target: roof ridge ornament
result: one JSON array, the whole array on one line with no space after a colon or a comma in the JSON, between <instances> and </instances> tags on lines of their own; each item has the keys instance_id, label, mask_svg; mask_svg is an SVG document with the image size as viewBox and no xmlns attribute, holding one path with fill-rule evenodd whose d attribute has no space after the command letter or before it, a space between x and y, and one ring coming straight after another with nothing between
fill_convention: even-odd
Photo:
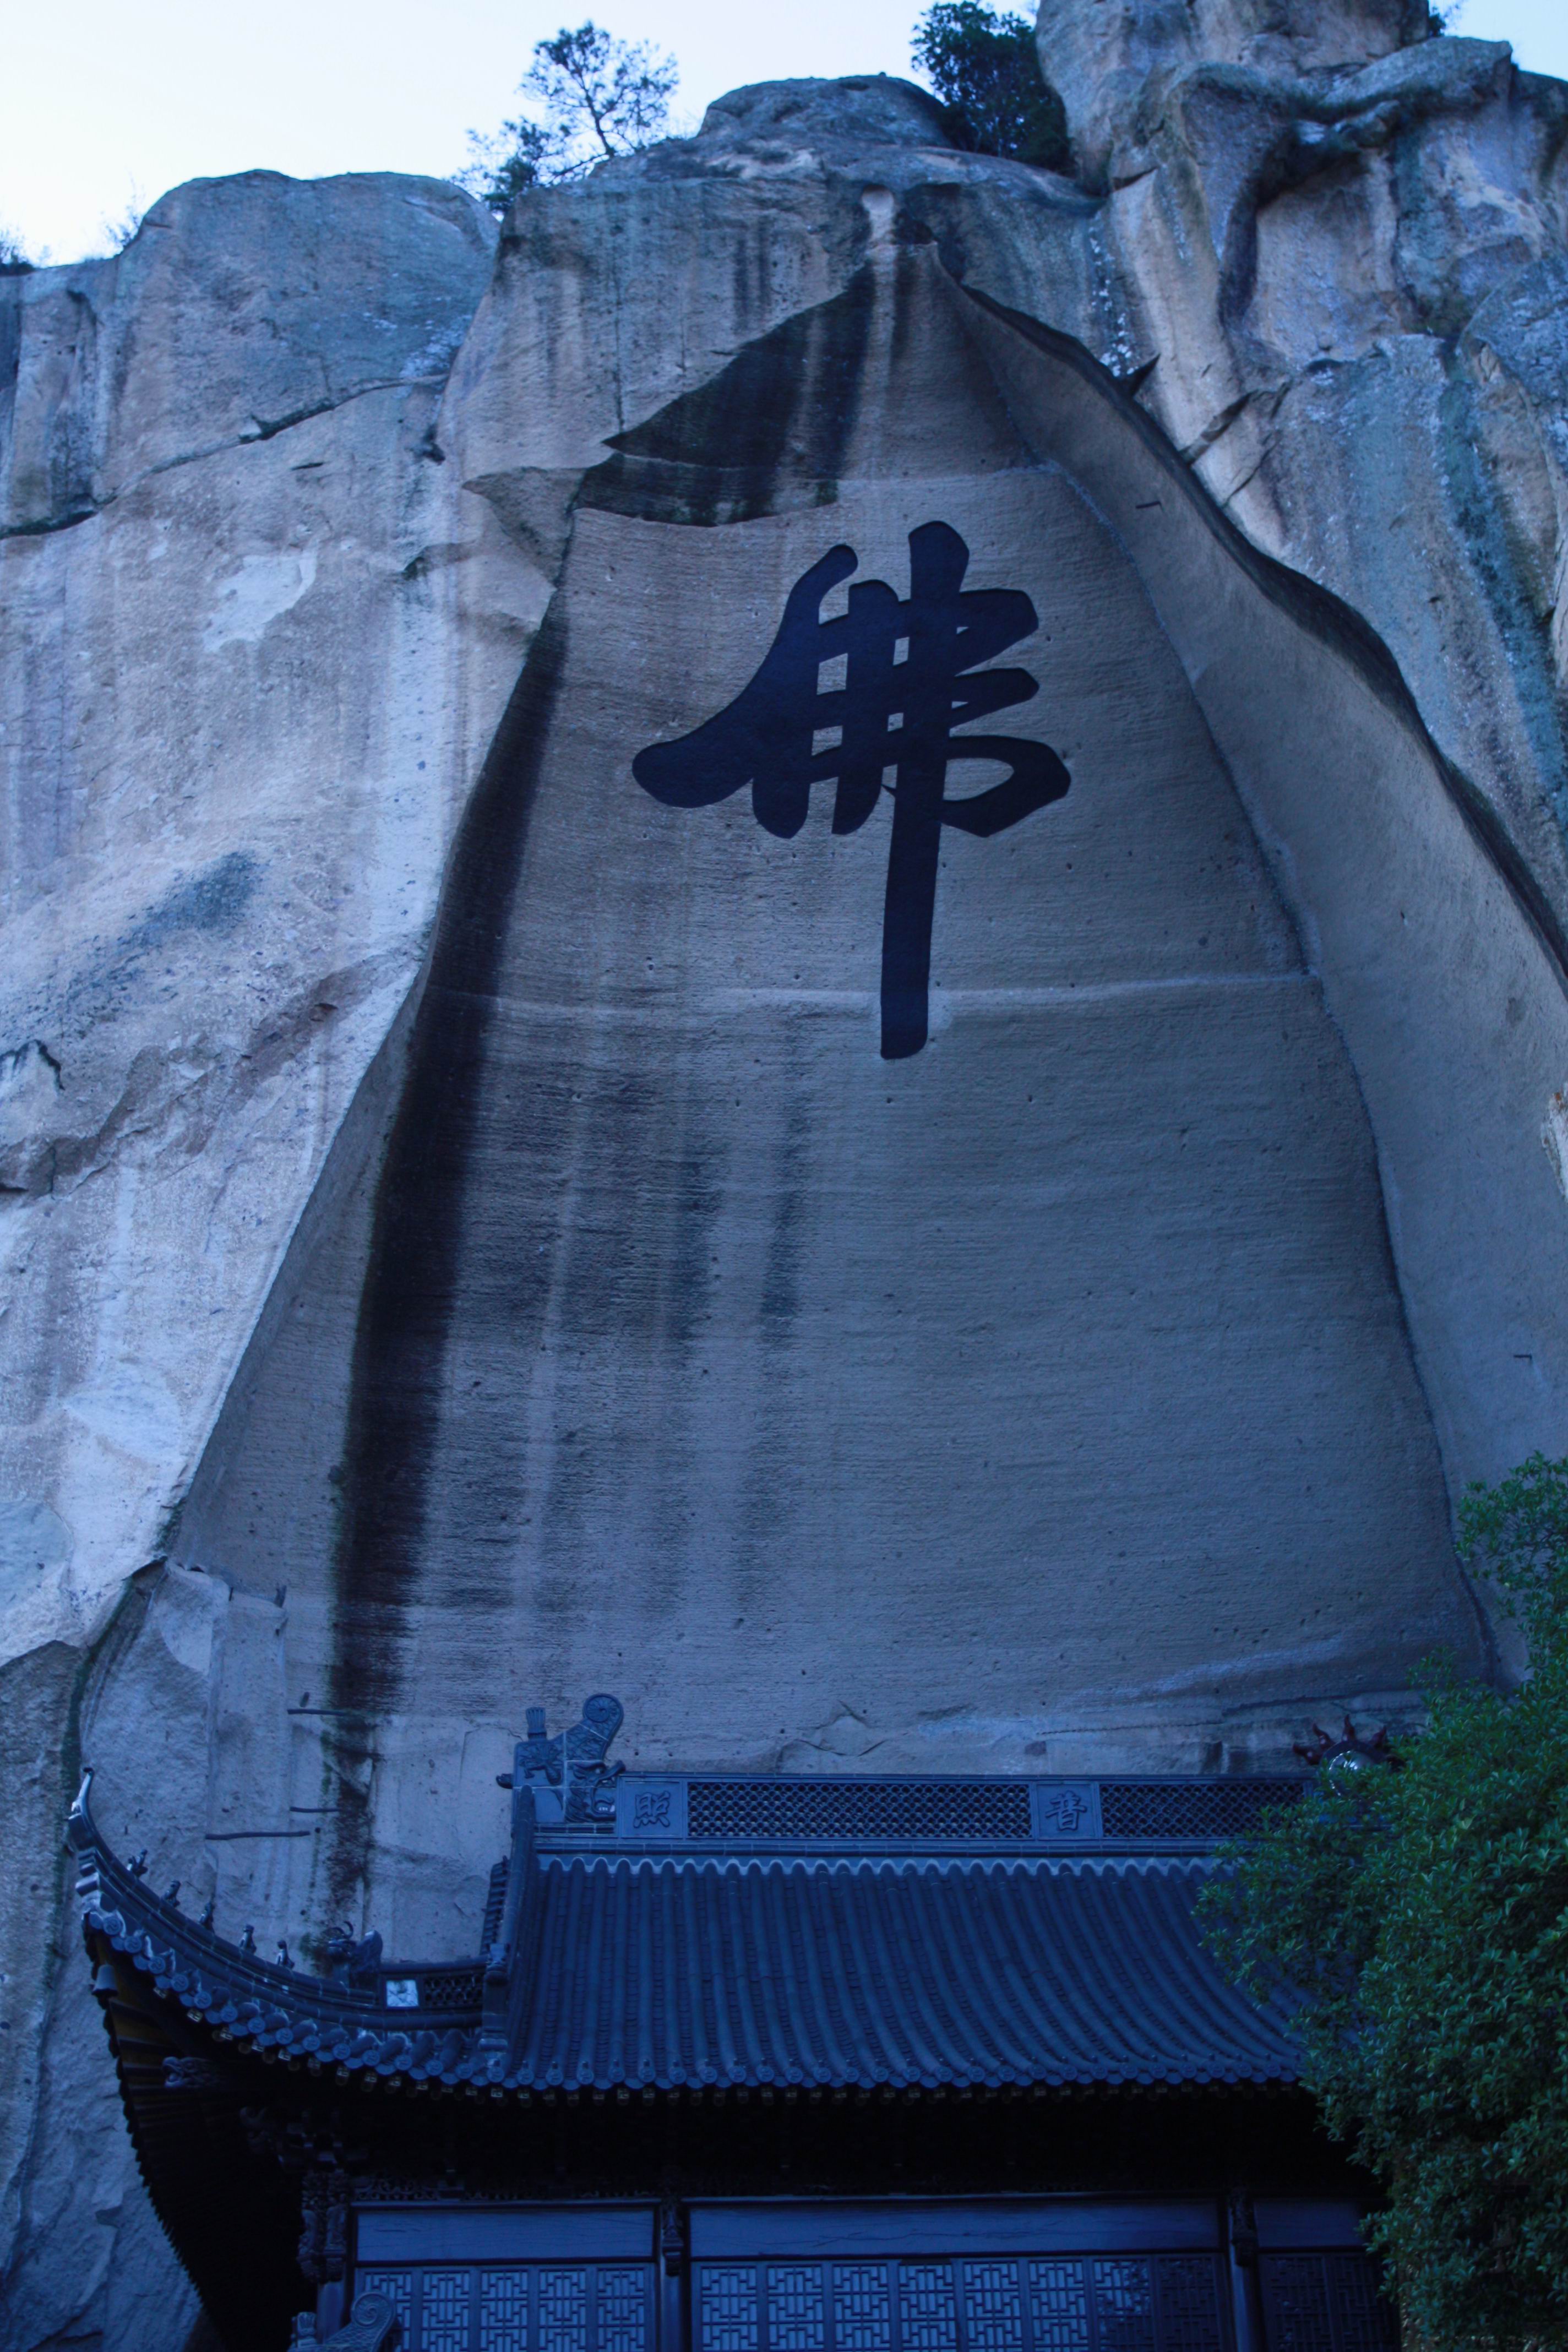
<instances>
[{"instance_id":1,"label":"roof ridge ornament","mask_svg":"<svg viewBox=\"0 0 1568 2352\"><path fill-rule=\"evenodd\" d=\"M384 1953L384 1940L379 1930L370 1929L363 1937L356 1937L352 1924L346 1922L339 1933L326 1940L325 1950L330 1979L351 1986L374 1983Z\"/></svg>"},{"instance_id":2,"label":"roof ridge ornament","mask_svg":"<svg viewBox=\"0 0 1568 2352\"><path fill-rule=\"evenodd\" d=\"M388 2296L374 2291L363 2293L355 2299L350 2322L323 2340L317 2336L314 2315L304 2314L296 2318L293 2340L294 2347L320 2347L320 2352L380 2352L394 2342L397 2317L396 2309Z\"/></svg>"},{"instance_id":3,"label":"roof ridge ornament","mask_svg":"<svg viewBox=\"0 0 1568 2352\"><path fill-rule=\"evenodd\" d=\"M1293 1753L1313 1769L1326 1764L1335 1773L1353 1773L1375 1765L1391 1766L1396 1762L1386 1725L1367 1735L1358 1730L1347 1711L1341 1732L1335 1735L1313 1721L1309 1740L1293 1742Z\"/></svg>"},{"instance_id":4,"label":"roof ridge ornament","mask_svg":"<svg viewBox=\"0 0 1568 2352\"><path fill-rule=\"evenodd\" d=\"M563 1734L547 1738L545 1710L538 1706L527 1708L527 1736L515 1744L513 1772L497 1775L498 1785L505 1789L530 1788L533 1792L540 1823L613 1826L616 1811L615 1785L625 1769L621 1763L608 1764L607 1752L624 1723L624 1708L616 1697L601 1692L585 1698L580 1720Z\"/></svg>"}]
</instances>

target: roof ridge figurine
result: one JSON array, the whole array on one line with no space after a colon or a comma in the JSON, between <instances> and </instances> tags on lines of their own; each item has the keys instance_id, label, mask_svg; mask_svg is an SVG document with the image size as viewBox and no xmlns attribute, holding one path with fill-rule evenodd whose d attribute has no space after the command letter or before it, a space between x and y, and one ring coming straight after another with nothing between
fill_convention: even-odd
<instances>
[{"instance_id":1,"label":"roof ridge figurine","mask_svg":"<svg viewBox=\"0 0 1568 2352\"><path fill-rule=\"evenodd\" d=\"M621 1763L607 1764L607 1751L624 1723L624 1707L613 1695L594 1694L584 1701L580 1720L561 1736L547 1737L545 1710L538 1706L527 1708L527 1736L515 1745L513 1771L496 1776L503 1789L531 1788L541 1822L586 1825L615 1821L615 1784L625 1769Z\"/></svg>"},{"instance_id":2,"label":"roof ridge figurine","mask_svg":"<svg viewBox=\"0 0 1568 2352\"><path fill-rule=\"evenodd\" d=\"M325 2339L317 2336L314 2315L303 2314L296 2320L293 2341L296 2352L307 2347L317 2347L317 2352L382 2352L395 2342L397 2315L391 2299L377 2292L367 2292L356 2297L349 2322Z\"/></svg>"}]
</instances>

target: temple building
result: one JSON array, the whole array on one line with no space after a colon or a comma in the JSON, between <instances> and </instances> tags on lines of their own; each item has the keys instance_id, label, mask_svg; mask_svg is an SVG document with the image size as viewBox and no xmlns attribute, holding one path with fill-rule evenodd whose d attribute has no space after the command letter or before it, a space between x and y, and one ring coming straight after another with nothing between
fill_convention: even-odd
<instances>
[{"instance_id":1,"label":"temple building","mask_svg":"<svg viewBox=\"0 0 1568 2352\"><path fill-rule=\"evenodd\" d=\"M623 1774L604 1760L622 1710L600 1695L563 1741L534 1728L515 1752L510 1853L493 1870L479 1954L388 1960L377 1935L342 1947L328 1981L224 1940L108 1852L83 1791L70 1820L86 1937L139 2158L156 2208L231 2352L325 2341L372 2352L1382 2352L1395 2330L1358 2234L1366 2189L1326 2142L1300 2088L1287 2017L1252 2005L1216 1972L1194 1911L1216 1843L1300 1790L1291 1780L872 1778Z\"/></svg>"}]
</instances>

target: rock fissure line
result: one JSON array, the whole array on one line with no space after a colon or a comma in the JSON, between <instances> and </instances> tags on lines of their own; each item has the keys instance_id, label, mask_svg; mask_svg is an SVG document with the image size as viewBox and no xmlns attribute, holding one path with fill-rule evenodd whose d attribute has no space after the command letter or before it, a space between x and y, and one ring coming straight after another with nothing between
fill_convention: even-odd
<instances>
[{"instance_id":1,"label":"rock fissure line","mask_svg":"<svg viewBox=\"0 0 1568 2352\"><path fill-rule=\"evenodd\" d=\"M308 405L275 420L257 421L255 428L155 462L85 506L67 513L0 527L0 540L44 536L93 520L155 478L247 446L260 446L298 426L332 414L360 399L385 391L441 390L447 379L446 375L390 378L361 385L336 397ZM432 457L440 463L439 453L431 449Z\"/></svg>"}]
</instances>

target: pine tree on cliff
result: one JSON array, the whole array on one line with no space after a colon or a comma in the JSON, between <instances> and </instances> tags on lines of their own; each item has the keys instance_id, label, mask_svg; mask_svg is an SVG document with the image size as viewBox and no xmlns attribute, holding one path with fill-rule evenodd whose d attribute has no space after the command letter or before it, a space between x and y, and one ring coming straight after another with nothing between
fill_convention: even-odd
<instances>
[{"instance_id":1,"label":"pine tree on cliff","mask_svg":"<svg viewBox=\"0 0 1568 2352\"><path fill-rule=\"evenodd\" d=\"M664 135L679 70L674 58L658 54L648 44L622 42L590 20L538 42L519 90L539 102L539 113L506 121L493 135L469 131L470 163L454 177L496 212L503 215L520 194L534 185L574 178L604 159L635 152Z\"/></svg>"},{"instance_id":2,"label":"pine tree on cliff","mask_svg":"<svg viewBox=\"0 0 1568 2352\"><path fill-rule=\"evenodd\" d=\"M1065 172L1071 168L1064 102L1043 76L1033 26L1022 16L1000 15L979 0L934 0L916 26L912 43L913 62L928 77L945 110L947 130L956 143L978 152L1009 158L1043 168Z\"/></svg>"}]
</instances>

